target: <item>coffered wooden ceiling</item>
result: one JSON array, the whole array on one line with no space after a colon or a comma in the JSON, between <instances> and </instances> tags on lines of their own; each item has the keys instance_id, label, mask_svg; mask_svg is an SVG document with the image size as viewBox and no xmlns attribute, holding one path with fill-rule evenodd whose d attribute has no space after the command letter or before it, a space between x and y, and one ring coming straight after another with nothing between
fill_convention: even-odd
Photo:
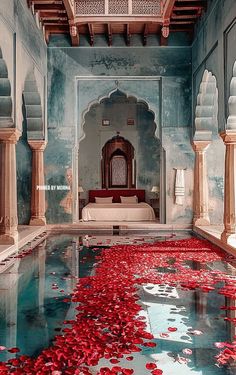
<instances>
[{"instance_id":1,"label":"coffered wooden ceiling","mask_svg":"<svg viewBox=\"0 0 236 375\"><path fill-rule=\"evenodd\" d=\"M80 35L87 35L92 47L98 34L106 35L108 45L112 47L114 34L122 34L128 46L130 45L133 34L142 34L143 45L147 44L148 37L151 33L159 36L160 40L160 45L168 45L168 39L169 33L178 32L187 32L192 36L195 23L206 9L207 4L207 0L100 0L27 0L28 4L36 18L38 25L42 28L47 43L51 34L66 34L70 35L72 47L80 45Z\"/></svg>"}]
</instances>

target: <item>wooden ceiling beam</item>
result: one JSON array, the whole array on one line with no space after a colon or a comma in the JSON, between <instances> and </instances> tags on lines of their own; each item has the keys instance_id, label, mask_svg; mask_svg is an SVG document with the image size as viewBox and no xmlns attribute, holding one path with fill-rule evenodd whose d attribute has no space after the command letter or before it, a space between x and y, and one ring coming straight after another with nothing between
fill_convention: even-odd
<instances>
[{"instance_id":1,"label":"wooden ceiling beam","mask_svg":"<svg viewBox=\"0 0 236 375\"><path fill-rule=\"evenodd\" d=\"M36 5L63 5L63 1L61 0L31 0L32 3Z\"/></svg>"},{"instance_id":2,"label":"wooden ceiling beam","mask_svg":"<svg viewBox=\"0 0 236 375\"><path fill-rule=\"evenodd\" d=\"M178 15L173 13L171 16L171 19L179 20L180 19L195 19L199 17L199 15L198 14L190 15L184 14Z\"/></svg>"},{"instance_id":3,"label":"wooden ceiling beam","mask_svg":"<svg viewBox=\"0 0 236 375\"><path fill-rule=\"evenodd\" d=\"M88 27L90 39L90 45L93 46L94 46L94 34L93 25L92 23L88 23Z\"/></svg>"},{"instance_id":4,"label":"wooden ceiling beam","mask_svg":"<svg viewBox=\"0 0 236 375\"><path fill-rule=\"evenodd\" d=\"M131 42L131 39L130 26L129 24L126 24L126 42L127 46L130 46Z\"/></svg>"},{"instance_id":5,"label":"wooden ceiling beam","mask_svg":"<svg viewBox=\"0 0 236 375\"><path fill-rule=\"evenodd\" d=\"M196 22L193 20L185 20L187 21L183 20L179 20L181 21L171 21L171 25L181 25L185 24L185 25L189 24L193 24Z\"/></svg>"},{"instance_id":6,"label":"wooden ceiling beam","mask_svg":"<svg viewBox=\"0 0 236 375\"><path fill-rule=\"evenodd\" d=\"M74 19L75 14L74 13L74 8L71 1L69 0L63 0L64 5L67 12L68 17L70 20Z\"/></svg>"},{"instance_id":7,"label":"wooden ceiling beam","mask_svg":"<svg viewBox=\"0 0 236 375\"><path fill-rule=\"evenodd\" d=\"M148 24L146 23L144 27L143 34L143 45L146 46L147 44L147 40L149 31L148 28Z\"/></svg>"},{"instance_id":8,"label":"wooden ceiling beam","mask_svg":"<svg viewBox=\"0 0 236 375\"><path fill-rule=\"evenodd\" d=\"M166 0L163 11L163 25L168 25L170 21L170 17L172 13L175 3L175 0Z\"/></svg>"},{"instance_id":9,"label":"wooden ceiling beam","mask_svg":"<svg viewBox=\"0 0 236 375\"><path fill-rule=\"evenodd\" d=\"M107 26L108 41L108 45L111 46L112 46L112 28L111 23L108 23Z\"/></svg>"},{"instance_id":10,"label":"wooden ceiling beam","mask_svg":"<svg viewBox=\"0 0 236 375\"><path fill-rule=\"evenodd\" d=\"M175 6L173 9L174 13L176 11L198 11L199 9L200 7L200 9L204 7L202 6Z\"/></svg>"}]
</instances>

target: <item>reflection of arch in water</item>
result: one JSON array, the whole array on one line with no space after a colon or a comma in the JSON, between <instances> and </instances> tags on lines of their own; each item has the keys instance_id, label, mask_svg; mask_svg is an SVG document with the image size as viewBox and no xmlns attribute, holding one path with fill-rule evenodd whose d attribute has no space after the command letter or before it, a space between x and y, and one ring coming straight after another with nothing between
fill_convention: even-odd
<instances>
[{"instance_id":1,"label":"reflection of arch in water","mask_svg":"<svg viewBox=\"0 0 236 375\"><path fill-rule=\"evenodd\" d=\"M132 98L135 103L138 104L143 104L145 107L147 111L151 113L153 117L153 121L156 128L155 132L155 136L158 140L159 138L159 126L156 121L157 116L156 115L154 110L152 110L147 102L141 98L137 98L135 95L126 93L120 89L116 88L111 91L105 96L103 96L90 102L86 110L83 111L82 116L81 131L82 129L81 135L79 141L80 142L84 139L86 135L84 131L84 126L86 122L85 119L86 115L88 114L92 107L102 103L104 100L109 99L111 98L113 94L119 94L120 96L124 96L127 100Z\"/></svg>"},{"instance_id":2,"label":"reflection of arch in water","mask_svg":"<svg viewBox=\"0 0 236 375\"><path fill-rule=\"evenodd\" d=\"M124 138L120 136L118 131L116 136L111 139L107 141L102 150L102 188L130 188L135 187L135 173L134 148L130 142Z\"/></svg>"}]
</instances>

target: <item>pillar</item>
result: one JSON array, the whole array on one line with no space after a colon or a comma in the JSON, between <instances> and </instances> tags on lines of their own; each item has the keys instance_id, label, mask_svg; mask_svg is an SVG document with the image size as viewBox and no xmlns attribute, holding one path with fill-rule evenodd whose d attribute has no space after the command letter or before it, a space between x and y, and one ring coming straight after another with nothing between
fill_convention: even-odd
<instances>
[{"instance_id":1,"label":"pillar","mask_svg":"<svg viewBox=\"0 0 236 375\"><path fill-rule=\"evenodd\" d=\"M17 227L18 223L17 212L17 194L16 171L16 153L15 146L21 134L18 129L12 128L2 128L0 131L0 244L15 244L18 240L18 234Z\"/></svg>"},{"instance_id":2,"label":"pillar","mask_svg":"<svg viewBox=\"0 0 236 375\"><path fill-rule=\"evenodd\" d=\"M235 212L236 206L235 202L236 196L235 192L236 186L235 180L236 174L236 130L227 130L220 134L224 142L226 147L225 162L225 169L224 192L224 229L222 233L221 238L224 242L228 242L233 236L235 239Z\"/></svg>"},{"instance_id":3,"label":"pillar","mask_svg":"<svg viewBox=\"0 0 236 375\"><path fill-rule=\"evenodd\" d=\"M32 184L31 207L31 214L30 225L41 226L46 224L45 211L45 191L43 188L45 184L44 173L44 162L43 153L45 149L46 145L46 140L27 140L32 150Z\"/></svg>"},{"instance_id":4,"label":"pillar","mask_svg":"<svg viewBox=\"0 0 236 375\"><path fill-rule=\"evenodd\" d=\"M193 223L195 226L210 225L208 210L208 186L205 155L205 152L209 145L211 141L205 141L195 140L192 145L195 152L194 180L194 189L193 206L194 214Z\"/></svg>"}]
</instances>

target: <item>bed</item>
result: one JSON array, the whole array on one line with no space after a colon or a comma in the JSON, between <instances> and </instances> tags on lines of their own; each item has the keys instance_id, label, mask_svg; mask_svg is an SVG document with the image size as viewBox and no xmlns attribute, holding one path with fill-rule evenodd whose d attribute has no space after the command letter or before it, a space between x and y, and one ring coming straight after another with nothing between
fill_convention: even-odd
<instances>
[{"instance_id":1,"label":"bed","mask_svg":"<svg viewBox=\"0 0 236 375\"><path fill-rule=\"evenodd\" d=\"M89 190L89 202L82 210L82 220L85 221L155 221L155 214L153 209L150 205L145 202L145 190L137 189L129 189L125 190L121 189L111 190L101 189L103 190ZM137 198L137 202L133 202L135 195ZM97 202L96 204L95 199Z\"/></svg>"}]
</instances>

